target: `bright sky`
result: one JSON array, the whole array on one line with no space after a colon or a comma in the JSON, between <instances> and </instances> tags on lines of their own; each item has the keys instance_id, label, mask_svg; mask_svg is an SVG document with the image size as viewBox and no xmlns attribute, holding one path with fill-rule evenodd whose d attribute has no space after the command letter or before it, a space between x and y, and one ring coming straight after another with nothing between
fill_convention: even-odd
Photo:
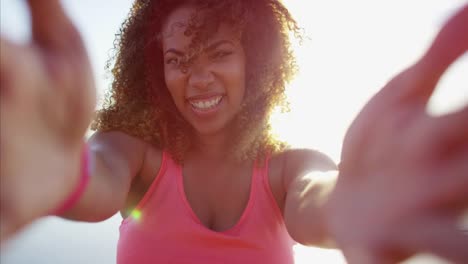
<instances>
[{"instance_id":1,"label":"bright sky","mask_svg":"<svg viewBox=\"0 0 468 264\"><path fill-rule=\"evenodd\" d=\"M388 1L356 0L300 1L286 0L285 3L304 28L310 39L296 48L301 72L292 84L289 95L292 109L291 113L274 116L274 126L278 134L296 147L305 147L317 149L329 155L338 163L342 138L348 125L365 102L393 76L418 58L426 48L446 18L467 1L457 0L418 0L412 1L398 0ZM1 264L42 263L115 263L115 253L121 217L115 216L107 221L97 224L79 224L56 219L45 219L37 222L3 250L0 259ZM65 7L82 33L90 55L96 78L100 96L105 88L109 86L104 69L115 34L128 11L132 1L124 0L102 1L84 0L78 1L64 0ZM436 115L457 109L468 101L468 56L464 55L444 76L428 109ZM28 35L28 17L23 5L25 1L1 0L1 33L20 42L26 40ZM345 263L338 252L296 247L297 263ZM412 263L430 263L431 260L414 259Z\"/></svg>"}]
</instances>

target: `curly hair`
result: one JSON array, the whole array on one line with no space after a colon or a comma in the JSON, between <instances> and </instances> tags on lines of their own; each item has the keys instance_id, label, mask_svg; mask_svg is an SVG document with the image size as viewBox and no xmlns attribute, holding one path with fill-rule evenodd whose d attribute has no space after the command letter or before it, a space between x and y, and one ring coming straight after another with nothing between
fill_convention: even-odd
<instances>
[{"instance_id":1,"label":"curly hair","mask_svg":"<svg viewBox=\"0 0 468 264\"><path fill-rule=\"evenodd\" d=\"M297 66L289 41L290 33L300 37L298 25L289 12L280 1L276 0L136 0L127 18L123 23L114 43L114 56L109 59L106 68L111 70L113 77L112 87L106 96L103 107L97 114L90 128L99 131L119 130L142 139L170 153L177 162L182 163L185 155L192 145L193 129L178 111L165 84L163 57L161 49L161 32L163 24L172 11L183 5L193 5L197 9L184 33L193 37L190 47L194 50L216 32L220 24L224 23L240 33L240 39L246 55L246 89L241 109L233 121L236 129L232 152L241 160L263 159L266 153L275 153L284 149L287 145L273 136L269 121L270 115L276 106L286 111L288 107L285 92L286 86L297 71Z\"/></svg>"}]
</instances>

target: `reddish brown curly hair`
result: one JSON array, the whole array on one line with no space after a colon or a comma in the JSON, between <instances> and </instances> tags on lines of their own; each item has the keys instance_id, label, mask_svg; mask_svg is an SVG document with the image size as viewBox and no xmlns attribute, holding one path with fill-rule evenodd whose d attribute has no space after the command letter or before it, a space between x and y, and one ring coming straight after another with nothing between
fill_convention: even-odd
<instances>
[{"instance_id":1,"label":"reddish brown curly hair","mask_svg":"<svg viewBox=\"0 0 468 264\"><path fill-rule=\"evenodd\" d=\"M242 108L234 120L237 131L232 150L241 160L251 160L264 157L265 153L274 153L283 150L286 145L274 137L269 122L269 118L274 108L278 106L287 109L285 90L286 86L297 70L295 59L290 44L290 33L300 37L298 25L289 12L280 1L270 0L136 0L127 19L123 22L114 44L115 55L108 61L107 68L112 68L113 80L112 87L105 99L103 107L98 113L90 128L100 131L119 130L142 139L170 153L177 162L183 162L184 155L191 146L193 129L178 111L166 86L164 76L163 56L160 45L160 41L162 25L170 13L182 5L191 4L204 13L201 19L195 14L184 34L193 35L192 40L193 47L209 38L210 34L215 33L221 23L226 23L239 33L246 56L246 90Z\"/></svg>"}]
</instances>

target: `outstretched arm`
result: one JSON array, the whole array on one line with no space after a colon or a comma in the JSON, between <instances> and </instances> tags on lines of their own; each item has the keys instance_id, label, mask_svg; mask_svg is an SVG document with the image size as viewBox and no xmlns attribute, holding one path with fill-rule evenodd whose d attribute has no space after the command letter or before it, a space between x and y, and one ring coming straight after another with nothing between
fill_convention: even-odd
<instances>
[{"instance_id":1,"label":"outstretched arm","mask_svg":"<svg viewBox=\"0 0 468 264\"><path fill-rule=\"evenodd\" d=\"M293 150L284 153L283 182L286 192L286 196L284 210L284 220L289 233L294 240L304 245L328 247L337 247L329 235L326 229L326 222L324 206L328 198L336 183L337 167L331 159L324 154L311 150Z\"/></svg>"},{"instance_id":2,"label":"outstretched arm","mask_svg":"<svg viewBox=\"0 0 468 264\"><path fill-rule=\"evenodd\" d=\"M288 193L285 208L285 220L292 235L302 243L313 244L334 241L350 263L395 263L419 252L430 252L457 263L468 263L468 238L459 225L460 218L468 206L468 107L442 116L432 116L427 113L426 106L440 78L448 67L468 50L468 6L465 6L444 25L427 52L421 59L393 79L370 100L351 125L345 136L337 180L326 183L317 178L308 178L304 171L285 171L284 177L291 179L286 187Z\"/></svg>"},{"instance_id":3,"label":"outstretched arm","mask_svg":"<svg viewBox=\"0 0 468 264\"><path fill-rule=\"evenodd\" d=\"M1 38L0 75L0 113L1 117L0 134L0 242L35 219L53 212L75 189L80 177L80 163L84 137L94 110L95 100L95 88L91 69L84 46L79 34L61 7L58 0L29 0L32 20L32 41L24 45L13 43L6 39ZM113 215L123 205L132 180L138 173L144 158L146 144L136 139L119 132L96 133L89 141L89 168L90 180L84 194L75 206L62 215L71 219L91 221L102 220Z\"/></svg>"},{"instance_id":4,"label":"outstretched arm","mask_svg":"<svg viewBox=\"0 0 468 264\"><path fill-rule=\"evenodd\" d=\"M132 182L133 178L138 175L143 165L147 147L146 143L139 139L118 131L112 131L108 132L97 132L88 140L90 165L89 168L90 181L85 191L78 202L71 208L59 216L69 219L84 221L101 221L110 217L123 208Z\"/></svg>"}]
</instances>

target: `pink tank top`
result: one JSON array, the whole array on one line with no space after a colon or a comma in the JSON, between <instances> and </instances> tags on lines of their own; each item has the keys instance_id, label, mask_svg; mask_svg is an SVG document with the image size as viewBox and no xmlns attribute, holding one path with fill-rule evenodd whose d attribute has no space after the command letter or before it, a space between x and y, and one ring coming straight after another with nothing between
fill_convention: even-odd
<instances>
[{"instance_id":1,"label":"pink tank top","mask_svg":"<svg viewBox=\"0 0 468 264\"><path fill-rule=\"evenodd\" d=\"M143 198L137 206L131 216L124 219L120 227L120 235L117 251L117 264L144 264L163 263L186 264L191 263L256 264L260 263L279 264L294 263L292 247L294 243L287 231L279 208L270 189L268 177L268 160L261 166L255 166L252 177L250 196L246 207L239 221L231 228L225 231L217 232L206 228L200 221L191 208L186 198L183 187L182 168L171 159L168 154L164 153L160 170L157 176Z\"/></svg>"}]
</instances>

